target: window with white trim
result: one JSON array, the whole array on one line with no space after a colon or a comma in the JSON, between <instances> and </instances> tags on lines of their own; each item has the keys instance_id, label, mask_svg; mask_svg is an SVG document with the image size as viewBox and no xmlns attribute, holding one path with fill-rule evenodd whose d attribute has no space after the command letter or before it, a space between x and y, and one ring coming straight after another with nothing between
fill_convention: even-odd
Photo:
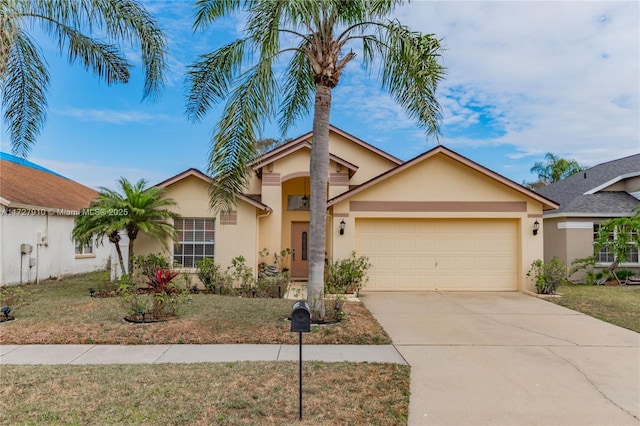
<instances>
[{"instance_id":1,"label":"window with white trim","mask_svg":"<svg viewBox=\"0 0 640 426\"><path fill-rule=\"evenodd\" d=\"M93 239L84 244L83 244L76 242L75 245L75 255L78 256L90 255L94 254L94 244Z\"/></svg>"},{"instance_id":2,"label":"window with white trim","mask_svg":"<svg viewBox=\"0 0 640 426\"><path fill-rule=\"evenodd\" d=\"M175 220L174 224L178 238L178 243L174 245L173 262L180 265L185 268L192 268L196 267L196 262L205 258L214 258L215 238L215 219L209 218L184 218Z\"/></svg>"},{"instance_id":3,"label":"window with white trim","mask_svg":"<svg viewBox=\"0 0 640 426\"><path fill-rule=\"evenodd\" d=\"M615 259L614 253L611 252L607 246L603 246L600 251L594 253L596 262L599 263L613 263ZM639 255L638 248L635 243L631 242L629 244L629 251L626 258L622 263L639 263ZM593 241L595 242L598 238L599 234L600 224L594 223L593 228ZM616 237L616 231L609 234L608 241L614 241ZM635 239L637 235L637 231L632 231L632 239Z\"/></svg>"}]
</instances>

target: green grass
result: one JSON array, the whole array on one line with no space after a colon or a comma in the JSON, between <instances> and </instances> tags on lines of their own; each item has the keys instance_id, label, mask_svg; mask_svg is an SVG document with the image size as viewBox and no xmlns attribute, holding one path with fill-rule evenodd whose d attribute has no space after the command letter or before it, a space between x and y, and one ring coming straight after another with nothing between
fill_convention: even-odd
<instances>
[{"instance_id":1,"label":"green grass","mask_svg":"<svg viewBox=\"0 0 640 426\"><path fill-rule=\"evenodd\" d=\"M409 396L409 367L391 364L367 364L306 362L303 369L303 423L298 423L298 364L285 362L245 362L221 364L191 364L60 366L3 366L3 382L0 388L0 424L49 425L105 425L126 424L149 425L279 425L283 424L326 425L364 424L379 425L401 425L407 423Z\"/></svg>"},{"instance_id":2,"label":"green grass","mask_svg":"<svg viewBox=\"0 0 640 426\"><path fill-rule=\"evenodd\" d=\"M199 344L270 343L296 344L296 336L289 331L290 326L285 318L290 314L293 301L282 299L258 299L206 294L194 294L189 302L181 307L178 318L152 324L130 324L122 320L128 314L120 298L89 297L89 287L101 291L113 284L108 284L106 272L71 277L58 281L48 281L35 285L22 286L24 301L12 305L12 313L17 320L1 323L0 344L162 344L189 343ZM347 303L345 309L347 316L343 323L309 334L307 341L311 344L388 344L391 340L362 303Z\"/></svg>"},{"instance_id":3,"label":"green grass","mask_svg":"<svg viewBox=\"0 0 640 426\"><path fill-rule=\"evenodd\" d=\"M570 284L558 288L557 292L563 296L550 301L621 327L640 333L640 286L599 286Z\"/></svg>"}]
</instances>

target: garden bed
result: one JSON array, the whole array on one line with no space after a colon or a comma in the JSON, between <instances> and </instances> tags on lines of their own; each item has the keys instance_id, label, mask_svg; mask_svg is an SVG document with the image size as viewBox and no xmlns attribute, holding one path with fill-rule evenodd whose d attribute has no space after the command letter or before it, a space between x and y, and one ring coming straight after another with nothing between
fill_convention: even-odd
<instances>
[{"instance_id":1,"label":"garden bed","mask_svg":"<svg viewBox=\"0 0 640 426\"><path fill-rule=\"evenodd\" d=\"M137 327L122 320L127 313L119 298L103 298L89 297L88 288L95 287L96 280L102 280L104 275L96 273L57 281L44 281L37 285L22 286L26 296L21 304L13 308L11 314L20 320L2 324L0 344L173 344L182 343L205 344L297 344L298 334L290 332L290 324L284 320L291 312L293 301L284 299L241 298L208 294L192 294L191 301L180 307L177 318L167 321L147 324L143 327ZM313 327L312 332L305 335L305 344L390 344L390 339L365 306L359 302L346 302L344 306L345 318L340 323L327 327Z\"/></svg>"}]
</instances>

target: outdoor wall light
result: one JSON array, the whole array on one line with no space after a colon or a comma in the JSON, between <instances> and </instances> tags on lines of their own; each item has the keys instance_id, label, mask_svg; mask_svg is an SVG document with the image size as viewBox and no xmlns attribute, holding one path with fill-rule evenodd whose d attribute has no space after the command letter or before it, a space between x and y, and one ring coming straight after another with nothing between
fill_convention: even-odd
<instances>
[{"instance_id":1,"label":"outdoor wall light","mask_svg":"<svg viewBox=\"0 0 640 426\"><path fill-rule=\"evenodd\" d=\"M345 228L346 224L344 220L343 219L340 223L340 226L339 231L340 235L344 235Z\"/></svg>"},{"instance_id":2,"label":"outdoor wall light","mask_svg":"<svg viewBox=\"0 0 640 426\"><path fill-rule=\"evenodd\" d=\"M533 225L533 234L534 236L538 234L539 228L540 227L540 223L536 220Z\"/></svg>"}]
</instances>

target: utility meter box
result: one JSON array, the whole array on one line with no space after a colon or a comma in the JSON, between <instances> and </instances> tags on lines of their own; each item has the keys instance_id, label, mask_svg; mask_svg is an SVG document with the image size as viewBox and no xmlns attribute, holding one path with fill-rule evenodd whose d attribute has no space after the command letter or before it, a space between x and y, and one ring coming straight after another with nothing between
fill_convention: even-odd
<instances>
[{"instance_id":1,"label":"utility meter box","mask_svg":"<svg viewBox=\"0 0 640 426\"><path fill-rule=\"evenodd\" d=\"M26 254L30 254L32 252L32 248L31 244L26 243L22 243L20 246L21 253L22 255Z\"/></svg>"},{"instance_id":2,"label":"utility meter box","mask_svg":"<svg viewBox=\"0 0 640 426\"><path fill-rule=\"evenodd\" d=\"M310 309L307 303L303 301L299 301L294 304L292 309L291 320L291 332L310 332L311 322L311 316Z\"/></svg>"}]
</instances>

